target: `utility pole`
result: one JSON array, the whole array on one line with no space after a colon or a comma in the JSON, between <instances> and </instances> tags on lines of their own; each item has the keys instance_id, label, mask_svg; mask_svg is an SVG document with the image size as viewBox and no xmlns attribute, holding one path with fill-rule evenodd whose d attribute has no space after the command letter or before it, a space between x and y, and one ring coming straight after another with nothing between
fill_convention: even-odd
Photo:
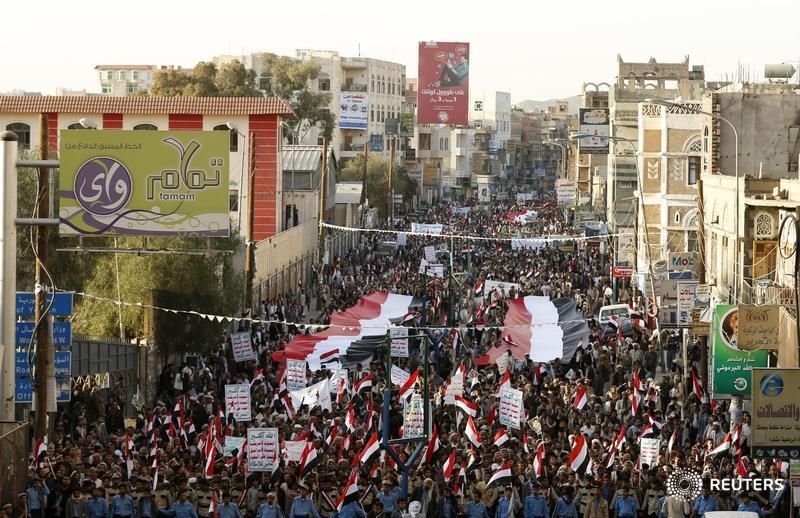
<instances>
[{"instance_id":1,"label":"utility pole","mask_svg":"<svg viewBox=\"0 0 800 518\"><path fill-rule=\"evenodd\" d=\"M395 140L393 136L390 141L390 154L388 188L389 191L388 208L389 228L393 228L394 218L394 186L393 182L395 159Z\"/></svg>"},{"instance_id":2,"label":"utility pole","mask_svg":"<svg viewBox=\"0 0 800 518\"><path fill-rule=\"evenodd\" d=\"M634 230L633 235L633 271L630 284L632 285L632 282L638 272L638 242L639 238L638 217L638 209L639 205L638 200L634 207L633 218L633 226ZM635 302L636 293L633 290L631 285L631 296ZM637 290L639 290L638 281L637 282ZM645 292L641 290L643 294Z\"/></svg>"},{"instance_id":3,"label":"utility pole","mask_svg":"<svg viewBox=\"0 0 800 518\"><path fill-rule=\"evenodd\" d=\"M699 176L696 183L697 195L697 203L698 215L697 219L698 227L698 252L699 256L696 262L698 269L697 273L699 284L706 284L705 251L704 203L703 182L702 175ZM700 360L700 372L701 378L706 385L708 381L707 365L708 363L708 357L707 336L699 336Z\"/></svg>"},{"instance_id":4,"label":"utility pole","mask_svg":"<svg viewBox=\"0 0 800 518\"><path fill-rule=\"evenodd\" d=\"M246 239L245 260L245 296L244 307L245 313L252 313L252 303L254 272L253 273L254 223L254 205L255 197L254 186L256 137L254 132L250 132L248 179L247 235ZM280 205L276 200L276 215L275 219L277 227L279 221L278 212Z\"/></svg>"},{"instance_id":5,"label":"utility pole","mask_svg":"<svg viewBox=\"0 0 800 518\"><path fill-rule=\"evenodd\" d=\"M3 130L0 134L0 205L0 343L2 347L2 379L0 387L2 401L3 421L13 421L15 414L15 337L16 308L16 276L17 260L16 255L17 233L16 223L17 207L17 172L16 167L18 138L15 133Z\"/></svg>"},{"instance_id":6,"label":"utility pole","mask_svg":"<svg viewBox=\"0 0 800 518\"><path fill-rule=\"evenodd\" d=\"M326 192L327 172L328 150L328 139L323 137L323 146L321 164L322 169L320 187L320 197L319 201L320 205L319 214L319 231L318 236L319 258L321 264L324 260L324 249L325 229L324 224L326 220Z\"/></svg>"},{"instance_id":7,"label":"utility pole","mask_svg":"<svg viewBox=\"0 0 800 518\"><path fill-rule=\"evenodd\" d=\"M36 325L34 332L36 336L36 367L35 371L36 411L34 427L34 438L41 438L47 435L48 383L53 363L49 341L49 327L47 319L47 300L45 286L45 272L48 259L48 227L39 223L36 227L35 295L35 310L34 314ZM41 220L49 218L49 169L41 166L38 170L38 188L35 217ZM47 160L49 152L48 145L48 119L46 114L40 114L40 125L39 160Z\"/></svg>"},{"instance_id":8,"label":"utility pole","mask_svg":"<svg viewBox=\"0 0 800 518\"><path fill-rule=\"evenodd\" d=\"M366 219L367 209L366 205L367 197L367 184L368 164L368 160L369 142L364 142L364 161L362 183L362 190L360 200L361 208L362 212L361 219L361 223L362 227L366 227Z\"/></svg>"}]
</instances>

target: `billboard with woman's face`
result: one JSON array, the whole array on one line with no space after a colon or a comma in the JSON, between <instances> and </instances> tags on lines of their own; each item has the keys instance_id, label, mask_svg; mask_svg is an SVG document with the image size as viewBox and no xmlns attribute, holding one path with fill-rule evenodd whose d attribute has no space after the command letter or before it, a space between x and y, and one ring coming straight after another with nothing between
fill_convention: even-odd
<instances>
[{"instance_id":1,"label":"billboard with woman's face","mask_svg":"<svg viewBox=\"0 0 800 518\"><path fill-rule=\"evenodd\" d=\"M462 125L468 123L469 89L469 44L456 42L419 42L417 122L423 124L441 124Z\"/></svg>"}]
</instances>

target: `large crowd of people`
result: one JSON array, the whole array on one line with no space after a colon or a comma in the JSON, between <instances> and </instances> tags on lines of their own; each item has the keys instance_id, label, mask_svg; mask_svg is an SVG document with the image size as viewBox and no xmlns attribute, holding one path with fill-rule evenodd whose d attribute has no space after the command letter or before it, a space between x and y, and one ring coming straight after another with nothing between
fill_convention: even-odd
<instances>
[{"instance_id":1,"label":"large crowd of people","mask_svg":"<svg viewBox=\"0 0 800 518\"><path fill-rule=\"evenodd\" d=\"M258 311L267 324L250 328L257 361L235 362L229 339L194 362L166 366L159 380L157 398L142 405L127 401L117 391L98 391L76 399L59 416L43 455L32 458L27 491L1 509L0 516L86 518L285 517L339 516L456 518L699 517L712 510L754 510L762 516L788 517L789 499L786 490L710 492L709 478L784 477L782 462L749 458L750 422L740 403L710 400L685 376L699 365L684 365L672 341L636 325L623 335L600 325L593 317L613 298L607 254L579 239L569 246L514 250L507 239L551 235L577 236L552 200L522 203L494 203L489 210L453 211L454 204L443 202L398 219L393 228L408 231L412 222L442 224L445 233L486 239L408 235L404 246L383 246L397 235L374 232L360 234L360 245L315 271L313 280L280 297L263 301ZM376 291L407 294L425 302L404 325L424 331L432 325L454 327L431 354L431 419L436 438L428 437L409 467L405 492L402 471L384 450L365 461L359 456L373 434L387 428L391 439L403 436L403 401L393 386L387 423L382 410L386 352L379 348L371 360L350 369L346 391L332 395L331 409L305 406L287 408L283 365L272 356L298 334L314 332L329 322L331 315L356 304L362 296ZM574 299L586 317L590 335L573 356L542 364L521 360L508 362L506 378L498 365L479 366L475 360L502 343L502 326L509 299L529 295ZM246 437L248 427L278 428L282 459L274 473L249 471L246 455L236 450L223 455L223 444L207 446L221 436ZM523 393L524 416L518 429L500 425L497 413L498 387L506 382ZM224 413L225 384L251 383L252 420L238 423ZM437 279L418 269L424 246L444 244L443 265L453 264L454 279ZM444 399L445 388L456 370L467 375L462 396L476 407L473 419ZM317 457L312 469L301 470L300 462L285 460L285 441L308 440ZM695 494L683 495L669 490L667 483L689 468L701 479ZM408 358L394 360L409 373L423 366L422 348L412 339ZM486 278L520 285L506 293L476 291L473 287ZM644 439L660 439L655 461L641 462ZM506 215L532 206L538 213L534 222L516 223ZM399 460L409 462L417 442L394 444ZM620 299L635 308L640 299L622 286ZM332 374L323 369L307 373L309 385ZM136 423L123 420L124 407L138 406ZM358 393L354 386L366 376L373 376L372 387ZM580 435L586 443L584 458L574 456ZM466 429L473 422L481 444ZM577 404L577 394L586 394L585 404ZM494 440L503 428L508 440Z\"/></svg>"}]
</instances>

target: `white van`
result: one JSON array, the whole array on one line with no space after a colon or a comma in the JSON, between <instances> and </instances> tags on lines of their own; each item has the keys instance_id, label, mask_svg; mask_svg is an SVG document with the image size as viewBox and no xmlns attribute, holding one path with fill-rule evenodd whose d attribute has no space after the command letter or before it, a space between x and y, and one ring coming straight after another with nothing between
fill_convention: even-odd
<instances>
[{"instance_id":1,"label":"white van","mask_svg":"<svg viewBox=\"0 0 800 518\"><path fill-rule=\"evenodd\" d=\"M629 321L631 318L631 311L627 304L614 304L601 307L598 313L598 322L602 325L604 325L611 321L614 316L619 320Z\"/></svg>"}]
</instances>

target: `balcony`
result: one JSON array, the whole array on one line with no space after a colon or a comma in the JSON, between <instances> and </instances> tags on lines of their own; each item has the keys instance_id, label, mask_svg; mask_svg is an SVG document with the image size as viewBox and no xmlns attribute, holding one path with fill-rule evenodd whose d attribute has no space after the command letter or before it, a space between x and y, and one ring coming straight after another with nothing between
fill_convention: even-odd
<instances>
[{"instance_id":1,"label":"balcony","mask_svg":"<svg viewBox=\"0 0 800 518\"><path fill-rule=\"evenodd\" d=\"M783 306L789 314L795 317L796 311L794 289L778 285L773 283L767 284L758 283L753 287L745 280L743 280L741 298L746 303L758 305L776 305Z\"/></svg>"},{"instance_id":2,"label":"balcony","mask_svg":"<svg viewBox=\"0 0 800 518\"><path fill-rule=\"evenodd\" d=\"M355 58L343 58L341 61L341 65L343 69L364 69L368 67L368 63L365 59Z\"/></svg>"},{"instance_id":3,"label":"balcony","mask_svg":"<svg viewBox=\"0 0 800 518\"><path fill-rule=\"evenodd\" d=\"M341 86L341 92L360 92L367 93L367 84L355 83L346 83Z\"/></svg>"}]
</instances>

